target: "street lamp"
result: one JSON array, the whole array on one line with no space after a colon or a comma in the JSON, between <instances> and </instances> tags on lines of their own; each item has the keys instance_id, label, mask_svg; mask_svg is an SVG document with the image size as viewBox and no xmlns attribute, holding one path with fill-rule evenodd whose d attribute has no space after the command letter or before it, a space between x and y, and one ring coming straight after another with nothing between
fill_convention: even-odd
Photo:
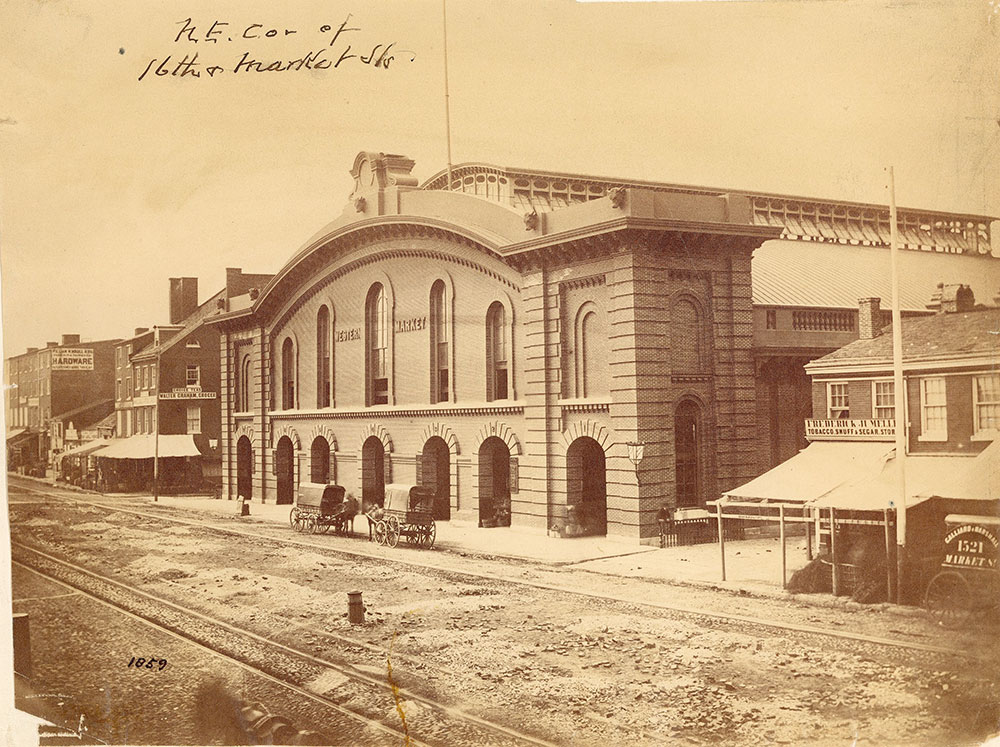
<instances>
[{"instance_id":1,"label":"street lamp","mask_svg":"<svg viewBox=\"0 0 1000 747\"><path fill-rule=\"evenodd\" d=\"M639 484L639 466L642 461L644 453L644 442L627 442L626 444L628 452L628 460L632 463L635 470L637 485Z\"/></svg>"}]
</instances>

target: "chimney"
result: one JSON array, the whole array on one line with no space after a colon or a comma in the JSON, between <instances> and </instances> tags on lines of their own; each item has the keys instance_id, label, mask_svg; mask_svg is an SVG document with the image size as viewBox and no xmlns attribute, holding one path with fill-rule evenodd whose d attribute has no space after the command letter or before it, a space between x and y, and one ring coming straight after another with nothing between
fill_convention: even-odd
<instances>
[{"instance_id":1,"label":"chimney","mask_svg":"<svg viewBox=\"0 0 1000 747\"><path fill-rule=\"evenodd\" d=\"M969 285L939 283L927 308L940 313L958 313L972 311L975 306L975 300L974 293Z\"/></svg>"},{"instance_id":2,"label":"chimney","mask_svg":"<svg viewBox=\"0 0 1000 747\"><path fill-rule=\"evenodd\" d=\"M135 327L133 336L136 337L149 331L149 329L145 327Z\"/></svg>"},{"instance_id":3,"label":"chimney","mask_svg":"<svg viewBox=\"0 0 1000 747\"><path fill-rule=\"evenodd\" d=\"M59 343L54 341L50 341L46 343L46 348L50 348L57 347Z\"/></svg>"},{"instance_id":4,"label":"chimney","mask_svg":"<svg viewBox=\"0 0 1000 747\"><path fill-rule=\"evenodd\" d=\"M882 316L880 307L881 299L878 297L859 298L859 312L858 321L859 339L872 339L878 336L882 328L881 319Z\"/></svg>"},{"instance_id":5,"label":"chimney","mask_svg":"<svg viewBox=\"0 0 1000 747\"><path fill-rule=\"evenodd\" d=\"M194 312L198 306L198 277L183 277L181 278L170 278L169 311L170 324L175 325L180 323Z\"/></svg>"},{"instance_id":6,"label":"chimney","mask_svg":"<svg viewBox=\"0 0 1000 747\"><path fill-rule=\"evenodd\" d=\"M61 345L80 344L81 339L79 334L63 334L61 337Z\"/></svg>"},{"instance_id":7,"label":"chimney","mask_svg":"<svg viewBox=\"0 0 1000 747\"><path fill-rule=\"evenodd\" d=\"M26 354L36 353L39 349L36 347L28 347L26 351Z\"/></svg>"}]
</instances>

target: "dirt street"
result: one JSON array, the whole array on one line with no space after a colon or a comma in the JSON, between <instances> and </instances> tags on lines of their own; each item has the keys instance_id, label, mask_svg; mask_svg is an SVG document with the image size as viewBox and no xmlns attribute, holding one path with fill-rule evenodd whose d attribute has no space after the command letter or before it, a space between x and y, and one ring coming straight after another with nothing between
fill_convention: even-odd
<instances>
[{"instance_id":1,"label":"dirt street","mask_svg":"<svg viewBox=\"0 0 1000 747\"><path fill-rule=\"evenodd\" d=\"M399 547L382 557L363 558L337 550L374 551L365 538L309 537L315 548L286 543L303 538L286 528L259 526L259 540L108 509L49 500L12 489L10 512L13 541L68 559L115 578L141 583L144 590L335 661L348 661L380 671L388 661L401 684L487 718L560 743L582 745L691 743L760 744L972 744L1000 729L997 628L986 626L958 635L936 629L920 616L888 610L819 606L797 599L758 597L600 574L591 571ZM791 623L961 648L977 655L965 659L644 606L649 599ZM625 595L636 603L593 598L514 583L500 576ZM368 619L362 627L348 624L346 591L363 590ZM417 568L399 561L429 562L439 568ZM122 507L149 509L148 503L122 501ZM492 580L464 575L463 571L494 575Z\"/></svg>"}]
</instances>

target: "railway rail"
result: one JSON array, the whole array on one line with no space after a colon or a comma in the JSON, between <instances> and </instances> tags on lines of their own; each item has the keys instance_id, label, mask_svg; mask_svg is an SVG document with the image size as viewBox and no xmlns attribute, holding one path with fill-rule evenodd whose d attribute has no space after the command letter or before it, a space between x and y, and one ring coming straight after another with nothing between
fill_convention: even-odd
<instances>
[{"instance_id":1,"label":"railway rail","mask_svg":"<svg viewBox=\"0 0 1000 747\"><path fill-rule=\"evenodd\" d=\"M436 700L397 684L392 676L391 659L382 662L386 675L376 676L353 665L334 662L270 640L252 632L148 593L123 582L111 579L35 548L12 542L12 562L70 588L156 628L207 650L348 718L362 726L377 729L388 743L422 747L451 744L471 744L502 747L529 745L555 747L554 743L501 725ZM309 690L307 684L331 672L339 674L344 682L330 698ZM396 724L386 724L387 714L397 714ZM342 744L353 743L355 738L348 734Z\"/></svg>"},{"instance_id":2,"label":"railway rail","mask_svg":"<svg viewBox=\"0 0 1000 747\"><path fill-rule=\"evenodd\" d=\"M851 631L780 621L732 612L725 612L649 599L640 599L624 594L592 591L562 584L521 578L497 572L488 573L456 568L423 560L413 559L401 555L392 557L393 563L409 567L467 577L481 581L501 582L565 594L678 613L725 623L730 622L799 634L825 637L857 643L967 659L979 658L977 653L969 650L914 641L870 635ZM18 483L19 488L65 502L84 504L121 513L253 539L258 542L267 541L285 545L291 545L354 557L385 561L382 555L294 537L279 538L237 528L145 511L94 501L86 500ZM364 645L354 641L353 645Z\"/></svg>"}]
</instances>

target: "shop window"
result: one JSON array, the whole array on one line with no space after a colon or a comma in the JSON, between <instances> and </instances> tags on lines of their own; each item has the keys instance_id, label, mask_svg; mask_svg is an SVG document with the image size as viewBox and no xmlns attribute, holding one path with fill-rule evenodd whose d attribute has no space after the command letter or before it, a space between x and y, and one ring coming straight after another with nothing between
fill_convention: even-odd
<instances>
[{"instance_id":1,"label":"shop window","mask_svg":"<svg viewBox=\"0 0 1000 747\"><path fill-rule=\"evenodd\" d=\"M927 440L942 441L947 440L946 380L940 376L936 378L925 378L920 380L921 430L921 440Z\"/></svg>"},{"instance_id":2,"label":"shop window","mask_svg":"<svg viewBox=\"0 0 1000 747\"><path fill-rule=\"evenodd\" d=\"M877 419L895 419L894 383L891 381L877 381L873 383L872 404L873 402L872 416Z\"/></svg>"},{"instance_id":3,"label":"shop window","mask_svg":"<svg viewBox=\"0 0 1000 747\"><path fill-rule=\"evenodd\" d=\"M295 377L295 356L294 343L290 337L284 340L282 347L281 359L282 393L282 409L286 410L295 408L296 384Z\"/></svg>"},{"instance_id":4,"label":"shop window","mask_svg":"<svg viewBox=\"0 0 1000 747\"><path fill-rule=\"evenodd\" d=\"M973 387L974 435L996 435L1000 430L1000 374L988 374L974 377Z\"/></svg>"},{"instance_id":5,"label":"shop window","mask_svg":"<svg viewBox=\"0 0 1000 747\"><path fill-rule=\"evenodd\" d=\"M849 396L848 383L844 382L832 382L827 384L828 404L828 417L831 419L846 419L850 417Z\"/></svg>"},{"instance_id":6,"label":"shop window","mask_svg":"<svg viewBox=\"0 0 1000 747\"><path fill-rule=\"evenodd\" d=\"M445 283L439 279L432 285L430 297L430 359L431 381L431 403L447 402L449 398L449 366L450 348L449 350L451 316L448 309L448 302Z\"/></svg>"},{"instance_id":7,"label":"shop window","mask_svg":"<svg viewBox=\"0 0 1000 747\"><path fill-rule=\"evenodd\" d=\"M508 337L506 319L506 312L503 305L498 301L490 305L487 314L486 320L487 394L487 401L504 400L508 398Z\"/></svg>"},{"instance_id":8,"label":"shop window","mask_svg":"<svg viewBox=\"0 0 1000 747\"><path fill-rule=\"evenodd\" d=\"M389 313L385 290L379 282L370 288L366 302L365 317L366 321L367 375L367 400L369 405L383 405L389 402Z\"/></svg>"},{"instance_id":9,"label":"shop window","mask_svg":"<svg viewBox=\"0 0 1000 747\"><path fill-rule=\"evenodd\" d=\"M328 307L324 305L320 309L317 316L316 330L317 338L316 348L317 352L317 408L323 408L329 407L331 403L331 359L330 352L331 348L330 333L330 313Z\"/></svg>"}]
</instances>

